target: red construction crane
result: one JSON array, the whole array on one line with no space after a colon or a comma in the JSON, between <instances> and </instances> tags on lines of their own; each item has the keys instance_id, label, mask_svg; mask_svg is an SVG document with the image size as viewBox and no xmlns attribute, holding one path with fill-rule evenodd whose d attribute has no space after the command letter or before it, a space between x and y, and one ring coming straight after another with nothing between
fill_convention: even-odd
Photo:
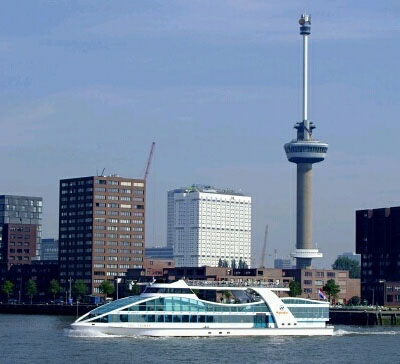
<instances>
[{"instance_id":1,"label":"red construction crane","mask_svg":"<svg viewBox=\"0 0 400 364\"><path fill-rule=\"evenodd\" d=\"M155 147L155 142L152 142L152 143L149 155L145 172L144 179L146 181L148 176L154 151Z\"/></svg>"},{"instance_id":2,"label":"red construction crane","mask_svg":"<svg viewBox=\"0 0 400 364\"><path fill-rule=\"evenodd\" d=\"M259 268L265 268L264 264L266 255L267 240L268 232L268 224L266 224L264 239L263 245L262 248L262 252L261 252Z\"/></svg>"}]
</instances>

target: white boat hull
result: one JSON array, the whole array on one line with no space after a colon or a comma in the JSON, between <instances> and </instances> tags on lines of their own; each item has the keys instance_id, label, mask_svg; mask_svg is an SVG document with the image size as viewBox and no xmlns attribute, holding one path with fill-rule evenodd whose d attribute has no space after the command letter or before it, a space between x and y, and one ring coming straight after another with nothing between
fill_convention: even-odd
<instances>
[{"instance_id":1,"label":"white boat hull","mask_svg":"<svg viewBox=\"0 0 400 364\"><path fill-rule=\"evenodd\" d=\"M323 328L244 328L220 328L189 328L137 328L115 327L96 325L87 325L77 323L79 324L72 324L72 329L82 331L95 332L108 335L129 336L135 337L140 336L165 337L204 337L227 336L329 336L333 335L334 328L331 325Z\"/></svg>"}]
</instances>

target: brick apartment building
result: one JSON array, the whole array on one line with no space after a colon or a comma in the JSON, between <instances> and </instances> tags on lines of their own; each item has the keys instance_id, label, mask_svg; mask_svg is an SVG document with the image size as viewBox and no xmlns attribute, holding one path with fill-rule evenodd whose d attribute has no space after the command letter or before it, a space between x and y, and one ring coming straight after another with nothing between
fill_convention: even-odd
<instances>
[{"instance_id":1,"label":"brick apartment building","mask_svg":"<svg viewBox=\"0 0 400 364\"><path fill-rule=\"evenodd\" d=\"M40 259L40 251L42 227L42 197L36 197L9 195L0 195L0 263L10 269L13 264L31 264L32 261Z\"/></svg>"},{"instance_id":2,"label":"brick apartment building","mask_svg":"<svg viewBox=\"0 0 400 364\"><path fill-rule=\"evenodd\" d=\"M100 295L99 286L105 279L112 282L118 277L124 276L129 268L143 268L145 241L145 181L141 179L131 179L113 175L111 176L95 176L66 179L60 180L59 231L59 247L60 283L68 290L69 281L82 280L89 286L88 294Z\"/></svg>"}]
</instances>

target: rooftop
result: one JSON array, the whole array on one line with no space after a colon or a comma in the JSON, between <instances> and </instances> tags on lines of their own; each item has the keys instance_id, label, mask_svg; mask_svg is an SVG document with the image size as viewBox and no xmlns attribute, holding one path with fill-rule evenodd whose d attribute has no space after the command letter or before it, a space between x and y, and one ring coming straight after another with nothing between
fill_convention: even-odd
<instances>
[{"instance_id":1,"label":"rooftop","mask_svg":"<svg viewBox=\"0 0 400 364\"><path fill-rule=\"evenodd\" d=\"M194 184L192 185L187 187L183 187L169 191L169 192L178 193L184 193L201 192L206 193L221 194L228 195L245 196L241 191L233 190L235 189L223 188L216 188L210 185Z\"/></svg>"}]
</instances>

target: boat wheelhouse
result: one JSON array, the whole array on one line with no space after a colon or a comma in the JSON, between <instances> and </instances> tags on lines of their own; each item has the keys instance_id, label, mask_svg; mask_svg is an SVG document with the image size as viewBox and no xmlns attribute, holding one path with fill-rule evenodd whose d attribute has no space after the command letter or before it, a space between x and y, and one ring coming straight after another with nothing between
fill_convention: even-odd
<instances>
[{"instance_id":1,"label":"boat wheelhouse","mask_svg":"<svg viewBox=\"0 0 400 364\"><path fill-rule=\"evenodd\" d=\"M71 325L75 329L92 329L103 333L134 336L138 335L155 336L189 336L288 335L331 335L334 327L326 325L329 318L329 303L322 301L288 297L280 298L276 293L280 291L287 291L287 288L259 286L244 286L224 284L217 282L186 282L181 280L170 284L157 284L149 285L141 295L123 298L96 308L80 318Z\"/></svg>"}]
</instances>

